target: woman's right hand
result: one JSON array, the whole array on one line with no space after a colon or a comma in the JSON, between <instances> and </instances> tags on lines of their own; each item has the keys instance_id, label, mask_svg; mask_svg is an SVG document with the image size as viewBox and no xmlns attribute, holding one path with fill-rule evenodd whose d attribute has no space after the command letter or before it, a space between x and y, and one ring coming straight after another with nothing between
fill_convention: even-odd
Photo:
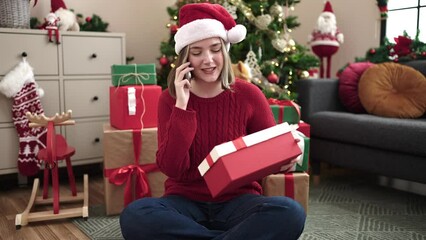
<instances>
[{"instance_id":1,"label":"woman's right hand","mask_svg":"<svg viewBox=\"0 0 426 240\"><path fill-rule=\"evenodd\" d=\"M185 78L185 74L195 69L191 67L189 62L187 62L176 68L176 73L174 82L176 94L176 107L183 109L186 109L189 98L190 93L191 81Z\"/></svg>"}]
</instances>

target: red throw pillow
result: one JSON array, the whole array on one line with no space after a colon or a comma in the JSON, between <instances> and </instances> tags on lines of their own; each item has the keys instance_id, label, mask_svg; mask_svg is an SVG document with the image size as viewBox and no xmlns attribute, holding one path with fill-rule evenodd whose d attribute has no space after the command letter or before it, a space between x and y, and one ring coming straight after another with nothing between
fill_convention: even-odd
<instances>
[{"instance_id":1,"label":"red throw pillow","mask_svg":"<svg viewBox=\"0 0 426 240\"><path fill-rule=\"evenodd\" d=\"M359 81L359 97L363 105L367 112L378 116L404 118L417 118L422 116L426 110L426 77L418 71L411 67L396 63L389 62L375 65L366 70Z\"/></svg>"},{"instance_id":2,"label":"red throw pillow","mask_svg":"<svg viewBox=\"0 0 426 240\"><path fill-rule=\"evenodd\" d=\"M373 63L367 62L355 62L357 63L352 63L347 66L342 72L339 76L339 97L341 102L348 111L355 113L365 113L366 111L360 101L358 94L358 84L361 77L365 70L374 65Z\"/></svg>"}]
</instances>

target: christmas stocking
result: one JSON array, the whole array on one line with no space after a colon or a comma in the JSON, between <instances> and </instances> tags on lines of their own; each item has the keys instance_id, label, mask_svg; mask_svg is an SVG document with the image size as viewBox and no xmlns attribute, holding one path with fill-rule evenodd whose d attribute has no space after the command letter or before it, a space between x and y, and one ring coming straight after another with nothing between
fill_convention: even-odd
<instances>
[{"instance_id":1,"label":"christmas stocking","mask_svg":"<svg viewBox=\"0 0 426 240\"><path fill-rule=\"evenodd\" d=\"M26 116L26 112L30 112L34 114L43 114L44 112L39 97L43 95L42 89L38 88L34 78L32 68L25 60L20 63L0 81L0 92L4 94L7 97L13 99L12 112L12 118L19 137L18 171L25 176L32 176L38 173L40 167L40 163L37 157L37 154L40 148L45 148L46 135L47 129L43 127L35 128L29 128L29 122Z\"/></svg>"}]
</instances>

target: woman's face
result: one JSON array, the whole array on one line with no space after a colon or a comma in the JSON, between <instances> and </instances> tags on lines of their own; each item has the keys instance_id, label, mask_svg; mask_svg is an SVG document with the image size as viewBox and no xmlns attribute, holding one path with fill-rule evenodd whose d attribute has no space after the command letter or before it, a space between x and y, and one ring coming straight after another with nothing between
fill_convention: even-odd
<instances>
[{"instance_id":1,"label":"woman's face","mask_svg":"<svg viewBox=\"0 0 426 240\"><path fill-rule=\"evenodd\" d=\"M218 80L223 68L224 63L224 59L222 51L222 42L219 38L215 37L199 41L189 45L189 53L188 60L193 68L192 75L196 80L208 82L214 82Z\"/></svg>"}]
</instances>

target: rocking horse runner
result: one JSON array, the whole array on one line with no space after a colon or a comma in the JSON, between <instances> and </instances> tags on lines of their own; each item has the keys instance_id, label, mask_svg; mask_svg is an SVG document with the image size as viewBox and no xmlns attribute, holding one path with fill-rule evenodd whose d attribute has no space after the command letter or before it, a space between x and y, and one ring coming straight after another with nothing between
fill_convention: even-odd
<instances>
[{"instance_id":1,"label":"rocking horse runner","mask_svg":"<svg viewBox=\"0 0 426 240\"><path fill-rule=\"evenodd\" d=\"M47 127L47 133L46 148L39 151L38 158L44 163L44 176L43 193L42 197L36 197L39 183L38 179L35 179L30 200L24 212L16 215L15 224L17 229L29 222L57 219L81 216L87 220L88 214L88 175L84 175L84 193L77 193L70 157L75 153L75 149L67 145L65 138L61 135L55 133L55 126L74 125L75 121L71 119L71 109L67 113L57 114L53 117L48 118L43 114L39 116L28 112L26 113L30 127ZM65 160L71 189L71 196L66 196L60 200L59 191L58 160ZM53 202L53 211L47 211L32 213L30 211L34 204L44 204ZM73 202L83 200L83 207L71 208L60 210L60 202ZM48 199L49 183L49 172L51 172L52 180L53 197Z\"/></svg>"}]
</instances>

